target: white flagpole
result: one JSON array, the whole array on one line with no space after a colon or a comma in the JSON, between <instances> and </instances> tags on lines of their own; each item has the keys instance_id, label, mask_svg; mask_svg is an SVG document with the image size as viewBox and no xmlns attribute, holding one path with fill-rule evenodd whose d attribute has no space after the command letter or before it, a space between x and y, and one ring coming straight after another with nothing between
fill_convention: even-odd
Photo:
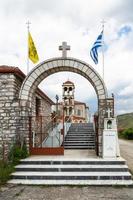
<instances>
[{"instance_id":1,"label":"white flagpole","mask_svg":"<svg viewBox=\"0 0 133 200\"><path fill-rule=\"evenodd\" d=\"M102 55L103 69L103 81L105 77L104 72L104 24L107 23L103 20L101 21L102 25L103 34L102 41Z\"/></svg>"},{"instance_id":2,"label":"white flagpole","mask_svg":"<svg viewBox=\"0 0 133 200\"><path fill-rule=\"evenodd\" d=\"M29 44L28 46L29 40L29 31L31 22L30 24L29 20L26 24L27 24L27 75L29 72Z\"/></svg>"}]
</instances>

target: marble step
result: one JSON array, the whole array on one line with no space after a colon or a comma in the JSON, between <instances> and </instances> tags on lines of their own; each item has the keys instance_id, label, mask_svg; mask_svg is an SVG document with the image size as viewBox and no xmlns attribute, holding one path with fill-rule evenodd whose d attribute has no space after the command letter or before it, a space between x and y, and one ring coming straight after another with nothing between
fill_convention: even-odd
<instances>
[{"instance_id":1,"label":"marble step","mask_svg":"<svg viewBox=\"0 0 133 200\"><path fill-rule=\"evenodd\" d=\"M64 144L71 144L69 145L76 143L77 145L80 144L88 144L86 145L91 144L95 144L94 141L70 141L72 140L66 141L65 139Z\"/></svg>"},{"instance_id":2,"label":"marble step","mask_svg":"<svg viewBox=\"0 0 133 200\"><path fill-rule=\"evenodd\" d=\"M127 165L122 165L124 166L118 165L42 165L38 164L30 165L27 164L27 165L20 164L15 167L16 171L37 171L44 172L42 171L51 172L53 171L60 172L62 171L67 172L71 171L76 172L107 172L124 172L128 172L128 168Z\"/></svg>"},{"instance_id":3,"label":"marble step","mask_svg":"<svg viewBox=\"0 0 133 200\"><path fill-rule=\"evenodd\" d=\"M59 159L55 159L49 158L48 160L45 156L44 158L41 157L37 159L33 157L33 158L22 159L20 162L20 164L27 165L78 165L76 166L83 165L99 165L97 166L103 165L101 166L106 165L118 165L122 167L126 164L124 159L120 159L116 160L112 159L113 160L105 159L82 159L82 157L79 161L79 159L68 159L64 158L63 160L63 158Z\"/></svg>"},{"instance_id":4,"label":"marble step","mask_svg":"<svg viewBox=\"0 0 133 200\"><path fill-rule=\"evenodd\" d=\"M68 172L35 172L19 171L12 173L11 176L12 179L28 179L32 180L36 179L41 180L108 180L131 180L131 174L128 172L93 172L72 172L74 171Z\"/></svg>"},{"instance_id":5,"label":"marble step","mask_svg":"<svg viewBox=\"0 0 133 200\"><path fill-rule=\"evenodd\" d=\"M12 180L8 181L8 183L17 184L21 184L42 185L133 185L132 178L124 159L87 159L76 159L72 158L70 159L64 158L58 157L60 158L33 157L29 157L29 158L21 160L19 165L16 168L16 172L12 173L11 176Z\"/></svg>"},{"instance_id":6,"label":"marble step","mask_svg":"<svg viewBox=\"0 0 133 200\"><path fill-rule=\"evenodd\" d=\"M82 146L86 145L89 146L94 145L94 143L84 142L77 143L75 142L68 142L64 141L64 144L67 145L80 146L84 145Z\"/></svg>"},{"instance_id":7,"label":"marble step","mask_svg":"<svg viewBox=\"0 0 133 200\"><path fill-rule=\"evenodd\" d=\"M81 134L71 133L72 134L68 133L67 136L71 136L84 137L94 137L94 135L85 134Z\"/></svg>"},{"instance_id":8,"label":"marble step","mask_svg":"<svg viewBox=\"0 0 133 200\"><path fill-rule=\"evenodd\" d=\"M72 143L94 143L94 140L80 140L82 139L78 140L79 139L71 140L69 137L67 140L66 138L64 142L69 143L69 142Z\"/></svg>"},{"instance_id":9,"label":"marble step","mask_svg":"<svg viewBox=\"0 0 133 200\"><path fill-rule=\"evenodd\" d=\"M78 135L66 135L66 137L73 137L77 138L75 137L80 138L84 138L82 139L87 138L89 139L90 137L90 139L95 137L93 136L82 135L76 136Z\"/></svg>"},{"instance_id":10,"label":"marble step","mask_svg":"<svg viewBox=\"0 0 133 200\"><path fill-rule=\"evenodd\" d=\"M70 128L68 132L70 133L74 133L72 132L77 133L85 133L94 134L94 133L93 129L92 131L87 130L89 131L85 130L87 131L77 130L78 131L74 130L70 130Z\"/></svg>"},{"instance_id":11,"label":"marble step","mask_svg":"<svg viewBox=\"0 0 133 200\"><path fill-rule=\"evenodd\" d=\"M64 148L67 149L95 149L95 146L84 146L86 145L82 146L72 146L68 145L70 146L64 145Z\"/></svg>"},{"instance_id":12,"label":"marble step","mask_svg":"<svg viewBox=\"0 0 133 200\"><path fill-rule=\"evenodd\" d=\"M66 139L65 137L65 141L72 141L76 142L74 141L78 142L82 141L80 142L84 141L83 142L85 141L90 142L94 142L94 139L90 139L86 138L88 139L76 138L71 138L67 137Z\"/></svg>"},{"instance_id":13,"label":"marble step","mask_svg":"<svg viewBox=\"0 0 133 200\"><path fill-rule=\"evenodd\" d=\"M94 186L114 186L112 185L117 186L117 185L120 186L131 186L133 185L133 181L131 180L66 180L68 179L64 180L41 180L36 179L32 180L26 179L14 179L7 182L10 184L14 184L31 185L56 185L54 186L58 185L62 186L69 185L73 185L71 186L75 185L76 186L81 185L85 186L83 185L89 186L87 185Z\"/></svg>"},{"instance_id":14,"label":"marble step","mask_svg":"<svg viewBox=\"0 0 133 200\"><path fill-rule=\"evenodd\" d=\"M82 133L80 133L76 132L78 133L74 132L76 133L73 132L69 133L68 131L67 135L81 135L94 136L94 134Z\"/></svg>"}]
</instances>

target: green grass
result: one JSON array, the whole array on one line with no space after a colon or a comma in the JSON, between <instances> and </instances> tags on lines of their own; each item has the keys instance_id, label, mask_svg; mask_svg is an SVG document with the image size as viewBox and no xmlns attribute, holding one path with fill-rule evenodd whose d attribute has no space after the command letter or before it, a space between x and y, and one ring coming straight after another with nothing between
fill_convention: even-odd
<instances>
[{"instance_id":1,"label":"green grass","mask_svg":"<svg viewBox=\"0 0 133 200\"><path fill-rule=\"evenodd\" d=\"M0 160L0 186L4 184L10 179L10 175L14 170L14 165L12 164L7 163Z\"/></svg>"}]
</instances>

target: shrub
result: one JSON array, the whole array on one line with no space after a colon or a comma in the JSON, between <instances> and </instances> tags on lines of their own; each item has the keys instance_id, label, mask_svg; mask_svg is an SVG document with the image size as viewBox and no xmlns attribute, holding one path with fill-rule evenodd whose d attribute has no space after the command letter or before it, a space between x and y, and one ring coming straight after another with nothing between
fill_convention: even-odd
<instances>
[{"instance_id":1,"label":"shrub","mask_svg":"<svg viewBox=\"0 0 133 200\"><path fill-rule=\"evenodd\" d=\"M28 155L26 144L24 143L21 149L20 145L16 144L13 145L10 151L9 156L9 161L13 163L13 164L17 164L18 163L20 159L26 158Z\"/></svg>"},{"instance_id":2,"label":"shrub","mask_svg":"<svg viewBox=\"0 0 133 200\"><path fill-rule=\"evenodd\" d=\"M129 128L129 129L124 130L122 134L125 139L127 139L132 140L133 138L133 128Z\"/></svg>"},{"instance_id":3,"label":"shrub","mask_svg":"<svg viewBox=\"0 0 133 200\"><path fill-rule=\"evenodd\" d=\"M123 133L125 129L121 128L118 129L118 134L119 138L124 138Z\"/></svg>"},{"instance_id":4,"label":"shrub","mask_svg":"<svg viewBox=\"0 0 133 200\"><path fill-rule=\"evenodd\" d=\"M14 166L13 165L3 161L0 161L0 185L1 185L7 182L7 181L10 177L10 175L14 170Z\"/></svg>"},{"instance_id":5,"label":"shrub","mask_svg":"<svg viewBox=\"0 0 133 200\"><path fill-rule=\"evenodd\" d=\"M10 150L9 156L8 157L8 161L5 162L4 159L2 162L0 159L0 185L1 185L7 182L7 180L11 179L10 178L10 174L14 171L14 166L19 163L19 160L27 157L28 155L26 144L24 143L22 147L22 149L19 144L13 144L13 145Z\"/></svg>"}]
</instances>

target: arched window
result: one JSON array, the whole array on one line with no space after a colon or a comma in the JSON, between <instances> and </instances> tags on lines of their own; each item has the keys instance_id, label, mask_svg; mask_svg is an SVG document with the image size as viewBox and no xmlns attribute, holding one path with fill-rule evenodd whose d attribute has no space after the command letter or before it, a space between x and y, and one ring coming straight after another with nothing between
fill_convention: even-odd
<instances>
[{"instance_id":1,"label":"arched window","mask_svg":"<svg viewBox=\"0 0 133 200\"><path fill-rule=\"evenodd\" d=\"M64 87L64 91L67 91L67 87Z\"/></svg>"},{"instance_id":2,"label":"arched window","mask_svg":"<svg viewBox=\"0 0 133 200\"><path fill-rule=\"evenodd\" d=\"M107 129L112 129L112 122L113 121L109 120L107 122Z\"/></svg>"}]
</instances>

